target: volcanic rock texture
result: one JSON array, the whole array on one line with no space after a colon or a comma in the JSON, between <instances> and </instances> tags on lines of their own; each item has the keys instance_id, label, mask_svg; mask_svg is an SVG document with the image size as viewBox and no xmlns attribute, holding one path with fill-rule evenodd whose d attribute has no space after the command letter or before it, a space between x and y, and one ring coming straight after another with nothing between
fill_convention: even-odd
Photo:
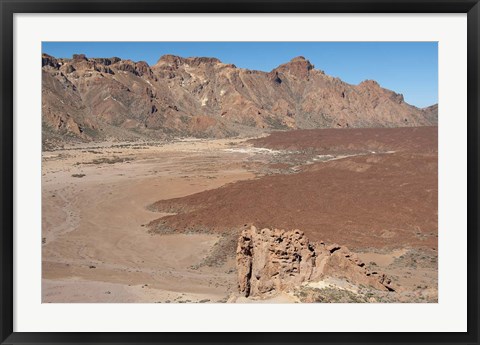
<instances>
[{"instance_id":1,"label":"volcanic rock texture","mask_svg":"<svg viewBox=\"0 0 480 345\"><path fill-rule=\"evenodd\" d=\"M209 229L220 234L235 228L235 240L245 225L254 225L260 228L302 229L311 241L343 244L354 250L361 248L394 248L403 246L437 248L438 208L438 190L437 127L417 127L419 128L333 129L303 130L274 133L268 137L250 141L253 145L282 152L273 157L286 166L284 173L271 173L256 179L241 181L215 189L168 200L160 200L151 207L157 212L175 213L152 222L151 227L159 232ZM301 157L311 158L312 164L301 164Z\"/></svg>"},{"instance_id":2,"label":"volcanic rock texture","mask_svg":"<svg viewBox=\"0 0 480 345\"><path fill-rule=\"evenodd\" d=\"M319 280L325 276L345 279L357 285L362 284L379 290L394 291L390 279L383 274L375 271L369 271L361 260L347 248L335 244L327 245L322 242L318 243L310 242L303 232L299 230L288 231L275 229L271 230L267 228L258 231L253 225L250 229L245 229L239 237L236 256L239 292L246 296L260 296L288 290L305 282Z\"/></svg>"},{"instance_id":3,"label":"volcanic rock texture","mask_svg":"<svg viewBox=\"0 0 480 345\"><path fill-rule=\"evenodd\" d=\"M42 102L43 144L54 144L71 140L82 141L114 139L123 140L152 138L159 139L174 136L223 137L239 135L253 135L276 129L300 129L342 127L388 127L434 125L438 122L436 106L420 109L405 103L402 95L383 88L376 81L368 80L356 85L350 85L317 69L304 57L297 57L267 73L239 68L231 64L226 64L215 58L186 58L170 55L162 56L154 66L149 66L145 61L135 62L118 58L88 58L82 54L75 55L70 59L57 58L42 54Z\"/></svg>"}]
</instances>

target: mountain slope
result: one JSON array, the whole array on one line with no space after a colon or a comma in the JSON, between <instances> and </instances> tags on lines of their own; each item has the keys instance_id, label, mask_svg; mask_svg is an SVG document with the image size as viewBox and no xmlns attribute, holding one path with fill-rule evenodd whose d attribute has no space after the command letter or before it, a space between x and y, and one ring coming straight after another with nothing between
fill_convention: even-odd
<instances>
[{"instance_id":1,"label":"mountain slope","mask_svg":"<svg viewBox=\"0 0 480 345\"><path fill-rule=\"evenodd\" d=\"M151 138L162 138L176 136L218 137L257 134L261 132L278 129L298 129L344 127L387 127L437 125L437 110L436 106L420 109L405 103L402 95L380 87L375 81L368 80L356 85L348 84L317 69L304 57L297 57L267 73L238 68L214 58L183 58L171 55L162 56L153 67L144 62L135 62L118 58L88 58L84 55L74 55L72 59L58 59L43 53L42 58L42 79L43 135L44 145L69 140L89 140Z\"/></svg>"}]
</instances>

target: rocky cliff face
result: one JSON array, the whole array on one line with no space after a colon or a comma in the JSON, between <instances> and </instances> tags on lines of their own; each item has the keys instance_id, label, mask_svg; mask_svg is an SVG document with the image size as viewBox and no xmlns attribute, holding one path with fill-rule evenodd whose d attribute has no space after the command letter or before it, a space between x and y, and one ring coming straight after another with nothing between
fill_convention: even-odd
<instances>
[{"instance_id":1,"label":"rocky cliff face","mask_svg":"<svg viewBox=\"0 0 480 345\"><path fill-rule=\"evenodd\" d=\"M374 81L366 81L356 85L350 85L317 69L304 57L297 57L267 73L238 68L214 58L186 58L170 55L162 56L153 67L144 62L135 62L118 58L89 58L81 54L75 55L70 59L58 59L43 53L42 58L42 94L44 141L64 140L70 138L85 140L151 138L174 136L222 137L236 135L247 135L275 129L319 128L330 127L386 127L432 125L437 123L436 109L423 110L405 103L402 95L382 88Z\"/></svg>"},{"instance_id":2,"label":"rocky cliff face","mask_svg":"<svg viewBox=\"0 0 480 345\"><path fill-rule=\"evenodd\" d=\"M425 115L425 119L426 119L430 122L436 124L438 123L438 104L435 104L433 105L422 109Z\"/></svg>"},{"instance_id":3,"label":"rocky cliff face","mask_svg":"<svg viewBox=\"0 0 480 345\"><path fill-rule=\"evenodd\" d=\"M251 296L260 297L288 290L304 282L320 280L325 277L333 277L345 279L356 285L362 284L382 291L394 291L391 280L382 273L368 271L362 261L345 247L334 244L328 245L322 242L318 243L310 242L300 230L285 231L277 229L273 230L267 229L258 230L254 227L243 231L239 238L236 255L239 293L247 297Z\"/></svg>"}]
</instances>

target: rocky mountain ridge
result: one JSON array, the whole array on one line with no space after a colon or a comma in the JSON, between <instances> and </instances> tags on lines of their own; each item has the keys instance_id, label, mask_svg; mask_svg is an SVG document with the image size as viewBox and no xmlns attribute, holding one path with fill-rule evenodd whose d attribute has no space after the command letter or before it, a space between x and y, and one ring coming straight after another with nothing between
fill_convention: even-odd
<instances>
[{"instance_id":1,"label":"rocky mountain ridge","mask_svg":"<svg viewBox=\"0 0 480 345\"><path fill-rule=\"evenodd\" d=\"M239 68L232 64L226 64L215 58L197 57L187 58L171 55L163 55L153 67L143 61L137 62L117 58L88 58L82 54L73 55L72 59L56 58L43 53L42 58L42 115L44 144L53 144L73 140L79 141L106 140L162 139L175 136L220 137L243 135L253 135L273 130L320 128L367 127L389 127L437 125L437 110L435 106L423 109L407 104L402 95L383 88L376 81L368 80L356 85L348 84L317 69L304 57L297 57L269 72L257 71Z\"/></svg>"}]
</instances>

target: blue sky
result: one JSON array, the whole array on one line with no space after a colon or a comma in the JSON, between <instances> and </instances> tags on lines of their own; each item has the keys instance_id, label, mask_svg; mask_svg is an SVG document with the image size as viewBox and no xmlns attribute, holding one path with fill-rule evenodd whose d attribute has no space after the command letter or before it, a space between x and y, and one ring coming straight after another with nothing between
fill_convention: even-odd
<instances>
[{"instance_id":1,"label":"blue sky","mask_svg":"<svg viewBox=\"0 0 480 345\"><path fill-rule=\"evenodd\" d=\"M438 102L438 55L437 42L43 42L42 51L53 56L70 58L73 54L83 53L90 57L110 57L115 56L136 61L145 61L152 65L164 54L178 55L183 57L198 56L216 57L226 63L232 63L239 67L265 71L269 71L297 56L302 55L313 63L317 69L324 70L327 74L337 77L351 84L357 84L366 79L375 79L382 86L403 94L408 103L421 107L428 106Z\"/></svg>"}]
</instances>

